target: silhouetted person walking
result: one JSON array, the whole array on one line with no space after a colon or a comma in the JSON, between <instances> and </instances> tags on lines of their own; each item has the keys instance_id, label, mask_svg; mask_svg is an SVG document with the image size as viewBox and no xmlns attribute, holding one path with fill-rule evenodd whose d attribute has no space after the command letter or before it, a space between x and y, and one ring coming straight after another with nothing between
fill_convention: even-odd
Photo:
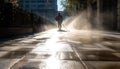
<instances>
[{"instance_id":1,"label":"silhouetted person walking","mask_svg":"<svg viewBox=\"0 0 120 69\"><path fill-rule=\"evenodd\" d=\"M61 30L63 18L61 14L59 12L55 19L57 21L58 25L58 29Z\"/></svg>"}]
</instances>

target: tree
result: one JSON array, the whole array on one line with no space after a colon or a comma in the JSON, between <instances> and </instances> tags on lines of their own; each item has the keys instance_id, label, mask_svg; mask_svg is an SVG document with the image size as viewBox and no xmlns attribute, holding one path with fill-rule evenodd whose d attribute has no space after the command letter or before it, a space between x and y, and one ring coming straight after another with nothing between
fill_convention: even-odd
<instances>
[{"instance_id":1,"label":"tree","mask_svg":"<svg viewBox=\"0 0 120 69\"><path fill-rule=\"evenodd\" d=\"M5 3L10 2L9 0L4 0Z\"/></svg>"},{"instance_id":2,"label":"tree","mask_svg":"<svg viewBox=\"0 0 120 69\"><path fill-rule=\"evenodd\" d=\"M10 2L14 5L13 6L17 7L18 5L17 1L12 1L14 2Z\"/></svg>"},{"instance_id":3,"label":"tree","mask_svg":"<svg viewBox=\"0 0 120 69\"><path fill-rule=\"evenodd\" d=\"M65 1L61 1L62 5L65 7L65 11L66 11L73 14L75 13L79 13L81 11L86 9L87 7L87 0L63 0Z\"/></svg>"},{"instance_id":4,"label":"tree","mask_svg":"<svg viewBox=\"0 0 120 69\"><path fill-rule=\"evenodd\" d=\"M17 7L18 5L17 0L1 0L2 2L7 3L12 3L13 6Z\"/></svg>"}]
</instances>

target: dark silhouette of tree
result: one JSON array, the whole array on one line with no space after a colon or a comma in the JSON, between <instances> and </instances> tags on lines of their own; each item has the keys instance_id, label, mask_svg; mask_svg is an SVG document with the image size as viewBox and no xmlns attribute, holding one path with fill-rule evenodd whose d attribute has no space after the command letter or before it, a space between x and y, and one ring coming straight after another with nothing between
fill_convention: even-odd
<instances>
[{"instance_id":1,"label":"dark silhouette of tree","mask_svg":"<svg viewBox=\"0 0 120 69\"><path fill-rule=\"evenodd\" d=\"M65 0L61 1L61 2L64 7L65 7L65 11L69 12L70 13L79 13L77 12L82 11L86 9L87 7L87 1L89 0Z\"/></svg>"}]
</instances>

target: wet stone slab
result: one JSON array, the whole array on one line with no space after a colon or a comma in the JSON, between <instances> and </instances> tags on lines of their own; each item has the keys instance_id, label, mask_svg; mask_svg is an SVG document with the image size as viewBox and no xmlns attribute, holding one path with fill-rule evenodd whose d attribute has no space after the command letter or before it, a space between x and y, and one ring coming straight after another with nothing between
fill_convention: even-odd
<instances>
[{"instance_id":1,"label":"wet stone slab","mask_svg":"<svg viewBox=\"0 0 120 69\"><path fill-rule=\"evenodd\" d=\"M0 69L8 69L9 68L17 62L15 61L19 61L21 59L0 59Z\"/></svg>"},{"instance_id":2,"label":"wet stone slab","mask_svg":"<svg viewBox=\"0 0 120 69\"><path fill-rule=\"evenodd\" d=\"M16 46L34 46L36 44L32 44L26 43L28 44L22 43L16 43L11 45Z\"/></svg>"},{"instance_id":3,"label":"wet stone slab","mask_svg":"<svg viewBox=\"0 0 120 69\"><path fill-rule=\"evenodd\" d=\"M20 49L20 47L16 47L8 46L3 46L5 47L1 47L0 50L1 51L14 51Z\"/></svg>"},{"instance_id":4,"label":"wet stone slab","mask_svg":"<svg viewBox=\"0 0 120 69\"><path fill-rule=\"evenodd\" d=\"M61 60L42 60L38 59L40 60L32 59L30 60L25 60L18 63L14 66L13 67L12 69L84 69L84 67L80 64L81 63L77 61L73 61Z\"/></svg>"},{"instance_id":5,"label":"wet stone slab","mask_svg":"<svg viewBox=\"0 0 120 69\"><path fill-rule=\"evenodd\" d=\"M25 59L48 59L52 57L56 58L54 59L63 60L76 60L77 61L78 60L79 62L79 59L77 55L73 52L37 52L33 53L30 53L26 55Z\"/></svg>"},{"instance_id":6,"label":"wet stone slab","mask_svg":"<svg viewBox=\"0 0 120 69\"><path fill-rule=\"evenodd\" d=\"M30 53L26 55L24 59L47 59L52 56L52 52L36 52L34 53Z\"/></svg>"},{"instance_id":7,"label":"wet stone slab","mask_svg":"<svg viewBox=\"0 0 120 69\"><path fill-rule=\"evenodd\" d=\"M100 52L104 51L105 52L117 52L114 50L103 46L102 48L100 47L94 47L96 46L90 47L85 47L81 46L75 47L73 45L73 49L77 51L78 52L86 51L93 52L99 51Z\"/></svg>"},{"instance_id":8,"label":"wet stone slab","mask_svg":"<svg viewBox=\"0 0 120 69\"><path fill-rule=\"evenodd\" d=\"M106 36L101 39L104 41L120 41L120 38L115 37L111 36Z\"/></svg>"},{"instance_id":9,"label":"wet stone slab","mask_svg":"<svg viewBox=\"0 0 120 69\"><path fill-rule=\"evenodd\" d=\"M0 51L0 58L6 55L7 54L9 53L5 51Z\"/></svg>"},{"instance_id":10,"label":"wet stone slab","mask_svg":"<svg viewBox=\"0 0 120 69\"><path fill-rule=\"evenodd\" d=\"M31 49L27 48L29 49L25 48L21 48L21 49L14 51L12 51L1 57L1 58L8 59L17 59L21 58L27 54Z\"/></svg>"},{"instance_id":11,"label":"wet stone slab","mask_svg":"<svg viewBox=\"0 0 120 69\"><path fill-rule=\"evenodd\" d=\"M12 43L2 43L1 42L0 47L8 46L12 46Z\"/></svg>"},{"instance_id":12,"label":"wet stone slab","mask_svg":"<svg viewBox=\"0 0 120 69\"><path fill-rule=\"evenodd\" d=\"M120 58L120 53L114 53L112 54Z\"/></svg>"},{"instance_id":13,"label":"wet stone slab","mask_svg":"<svg viewBox=\"0 0 120 69\"><path fill-rule=\"evenodd\" d=\"M25 40L19 42L21 43L37 43L37 40L35 39L27 39Z\"/></svg>"},{"instance_id":14,"label":"wet stone slab","mask_svg":"<svg viewBox=\"0 0 120 69\"><path fill-rule=\"evenodd\" d=\"M26 53L27 52L9 52L9 53L1 57L1 58L8 59L18 59L23 57Z\"/></svg>"},{"instance_id":15,"label":"wet stone slab","mask_svg":"<svg viewBox=\"0 0 120 69\"><path fill-rule=\"evenodd\" d=\"M104 43L106 42L102 43L105 44L103 45L109 48L117 51L118 52L120 52L120 41L118 42L108 42Z\"/></svg>"},{"instance_id":16,"label":"wet stone slab","mask_svg":"<svg viewBox=\"0 0 120 69\"><path fill-rule=\"evenodd\" d=\"M59 56L57 58L61 60L74 60L79 61L79 59L75 52L57 52L57 56Z\"/></svg>"},{"instance_id":17,"label":"wet stone slab","mask_svg":"<svg viewBox=\"0 0 120 69\"><path fill-rule=\"evenodd\" d=\"M120 61L120 57L117 56L113 54L115 53L112 53L104 51L102 52L103 51L98 52L100 51L93 52L87 51L82 51L84 52L79 52L77 53L81 56L82 60L87 61Z\"/></svg>"},{"instance_id":18,"label":"wet stone slab","mask_svg":"<svg viewBox=\"0 0 120 69\"><path fill-rule=\"evenodd\" d=\"M89 68L90 69L120 69L120 62L118 61L106 61L108 62L104 61L85 61L85 62Z\"/></svg>"}]
</instances>

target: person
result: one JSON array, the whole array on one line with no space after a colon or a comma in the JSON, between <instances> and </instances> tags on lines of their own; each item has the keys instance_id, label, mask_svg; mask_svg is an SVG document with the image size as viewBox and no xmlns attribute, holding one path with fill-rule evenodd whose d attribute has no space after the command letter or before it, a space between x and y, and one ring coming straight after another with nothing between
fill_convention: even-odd
<instances>
[{"instance_id":1,"label":"person","mask_svg":"<svg viewBox=\"0 0 120 69\"><path fill-rule=\"evenodd\" d=\"M63 18L61 14L59 12L58 14L55 18L56 22L57 20L58 25L58 29L61 30Z\"/></svg>"}]
</instances>

